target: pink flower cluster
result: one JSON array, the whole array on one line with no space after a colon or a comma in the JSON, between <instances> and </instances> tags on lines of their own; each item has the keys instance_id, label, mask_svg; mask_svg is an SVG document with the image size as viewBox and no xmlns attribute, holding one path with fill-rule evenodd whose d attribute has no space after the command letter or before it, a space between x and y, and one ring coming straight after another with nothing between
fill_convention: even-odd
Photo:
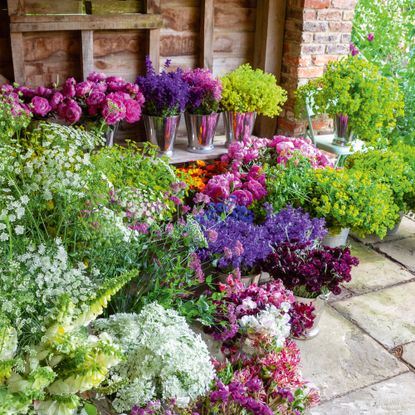
<instances>
[{"instance_id":1,"label":"pink flower cluster","mask_svg":"<svg viewBox=\"0 0 415 415\"><path fill-rule=\"evenodd\" d=\"M333 165L329 158L314 145L309 138L301 138L280 136L276 136L272 139L251 137L239 142L231 144L226 155L222 156L222 161L230 163L233 171L248 166L257 161L275 163L286 163L287 160L299 154L307 158L314 168L332 167Z\"/></svg>"},{"instance_id":2,"label":"pink flower cluster","mask_svg":"<svg viewBox=\"0 0 415 415\"><path fill-rule=\"evenodd\" d=\"M48 88L41 86L34 89L24 86L16 88L15 93L19 94L31 110L34 115L42 118L56 115L61 119L70 124L74 124L80 121L81 117L90 117L104 121L108 125L114 125L123 120L129 123L137 122L141 116L141 110L144 103L144 98L137 84L127 82L120 77L112 76L108 77L104 74L94 72L89 75L86 81L78 82L73 78L68 78L60 88Z\"/></svg>"},{"instance_id":3,"label":"pink flower cluster","mask_svg":"<svg viewBox=\"0 0 415 415\"><path fill-rule=\"evenodd\" d=\"M209 196L212 201L217 202L233 198L238 205L245 206L249 206L256 200L260 200L267 195L265 180L265 176L260 165L253 165L246 174L238 171L230 172L215 176L211 178L204 189L203 193Z\"/></svg>"},{"instance_id":4,"label":"pink flower cluster","mask_svg":"<svg viewBox=\"0 0 415 415\"><path fill-rule=\"evenodd\" d=\"M316 168L332 167L332 163L329 158L314 145L310 139L306 138L300 138L280 136L276 136L269 142L268 147L274 149L277 156L276 161L279 163L284 163L296 154L300 154L308 159L313 167Z\"/></svg>"}]
</instances>

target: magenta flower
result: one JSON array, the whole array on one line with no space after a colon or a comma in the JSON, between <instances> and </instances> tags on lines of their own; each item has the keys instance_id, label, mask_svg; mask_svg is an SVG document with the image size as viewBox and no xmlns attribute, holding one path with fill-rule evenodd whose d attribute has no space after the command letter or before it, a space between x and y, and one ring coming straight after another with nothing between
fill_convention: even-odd
<instances>
[{"instance_id":1,"label":"magenta flower","mask_svg":"<svg viewBox=\"0 0 415 415\"><path fill-rule=\"evenodd\" d=\"M66 99L61 103L59 104L58 111L58 115L70 124L72 124L77 123L80 119L82 115L82 110L80 106L72 99Z\"/></svg>"},{"instance_id":2,"label":"magenta flower","mask_svg":"<svg viewBox=\"0 0 415 415\"><path fill-rule=\"evenodd\" d=\"M89 106L97 106L101 104L105 101L105 93L95 89L93 89L91 93L87 98L86 100L86 104Z\"/></svg>"},{"instance_id":3,"label":"magenta flower","mask_svg":"<svg viewBox=\"0 0 415 415\"><path fill-rule=\"evenodd\" d=\"M88 75L87 80L92 82L95 83L101 82L106 80L106 75L103 73L93 72Z\"/></svg>"},{"instance_id":4,"label":"magenta flower","mask_svg":"<svg viewBox=\"0 0 415 415\"><path fill-rule=\"evenodd\" d=\"M45 86L38 86L35 91L35 95L36 95L47 98L51 96L53 92L52 89L44 87Z\"/></svg>"},{"instance_id":5,"label":"magenta flower","mask_svg":"<svg viewBox=\"0 0 415 415\"><path fill-rule=\"evenodd\" d=\"M53 111L56 111L60 103L63 101L64 97L61 92L54 92L50 100L50 104Z\"/></svg>"},{"instance_id":6,"label":"magenta flower","mask_svg":"<svg viewBox=\"0 0 415 415\"><path fill-rule=\"evenodd\" d=\"M102 110L102 114L105 121L107 125L115 125L120 121L125 118L126 110L123 100L118 97L114 94L109 94L107 97Z\"/></svg>"},{"instance_id":7,"label":"magenta flower","mask_svg":"<svg viewBox=\"0 0 415 415\"><path fill-rule=\"evenodd\" d=\"M138 121L141 117L141 107L140 103L132 99L127 99L124 103L126 111L125 116L125 120L129 123L133 123Z\"/></svg>"},{"instance_id":8,"label":"magenta flower","mask_svg":"<svg viewBox=\"0 0 415 415\"><path fill-rule=\"evenodd\" d=\"M371 42L374 40L374 36L375 37L373 32L370 32L369 34L368 32L367 39L370 43Z\"/></svg>"},{"instance_id":9,"label":"magenta flower","mask_svg":"<svg viewBox=\"0 0 415 415\"><path fill-rule=\"evenodd\" d=\"M76 80L72 77L66 80L62 88L63 95L64 95L67 97L74 97L76 93L75 84L76 86Z\"/></svg>"},{"instance_id":10,"label":"magenta flower","mask_svg":"<svg viewBox=\"0 0 415 415\"><path fill-rule=\"evenodd\" d=\"M31 102L33 109L33 113L42 117L45 117L52 109L47 99L39 96L34 96L36 97L33 97Z\"/></svg>"},{"instance_id":11,"label":"magenta flower","mask_svg":"<svg viewBox=\"0 0 415 415\"><path fill-rule=\"evenodd\" d=\"M106 80L108 87L111 91L115 92L123 90L127 84L127 83L123 78L114 76L109 76L111 77L106 78Z\"/></svg>"},{"instance_id":12,"label":"magenta flower","mask_svg":"<svg viewBox=\"0 0 415 415\"><path fill-rule=\"evenodd\" d=\"M75 87L76 95L78 97L82 97L89 93L91 91L93 84L89 81L79 82Z\"/></svg>"},{"instance_id":13,"label":"magenta flower","mask_svg":"<svg viewBox=\"0 0 415 415\"><path fill-rule=\"evenodd\" d=\"M359 54L359 51L357 47L352 43L349 44L349 49L352 56L355 56Z\"/></svg>"}]
</instances>

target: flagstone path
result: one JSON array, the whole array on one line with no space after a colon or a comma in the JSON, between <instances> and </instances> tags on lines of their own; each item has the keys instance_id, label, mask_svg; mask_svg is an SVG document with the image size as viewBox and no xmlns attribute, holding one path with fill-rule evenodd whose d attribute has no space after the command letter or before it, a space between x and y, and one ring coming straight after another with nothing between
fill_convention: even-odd
<instances>
[{"instance_id":1,"label":"flagstone path","mask_svg":"<svg viewBox=\"0 0 415 415\"><path fill-rule=\"evenodd\" d=\"M330 301L320 322L320 334L312 340L298 342L302 355L303 375L320 387L323 402L311 411L309 415L415 415L415 221L405 216L398 232L382 241L374 239L364 241L351 239L352 252L360 258L360 264L353 273L353 279L341 296Z\"/></svg>"}]
</instances>

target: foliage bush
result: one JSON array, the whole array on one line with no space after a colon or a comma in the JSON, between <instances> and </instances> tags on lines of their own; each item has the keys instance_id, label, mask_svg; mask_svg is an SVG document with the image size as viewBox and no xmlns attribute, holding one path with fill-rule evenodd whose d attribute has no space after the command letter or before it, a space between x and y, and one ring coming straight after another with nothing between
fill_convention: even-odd
<instances>
[{"instance_id":1,"label":"foliage bush","mask_svg":"<svg viewBox=\"0 0 415 415\"><path fill-rule=\"evenodd\" d=\"M415 3L411 0L359 0L356 7L355 18L353 23L352 40L362 55L371 62L378 66L383 75L395 80L398 82L404 94L405 108L405 115L398 118L397 124L392 134L392 138L396 141L402 140L415 146L415 18Z\"/></svg>"},{"instance_id":2,"label":"foliage bush","mask_svg":"<svg viewBox=\"0 0 415 415\"><path fill-rule=\"evenodd\" d=\"M226 111L245 112L256 112L261 115L273 117L280 113L283 105L287 99L287 92L278 85L274 75L266 73L259 69L252 69L249 64L244 64L221 78L222 86L222 99L220 103L222 110Z\"/></svg>"},{"instance_id":3,"label":"foliage bush","mask_svg":"<svg viewBox=\"0 0 415 415\"><path fill-rule=\"evenodd\" d=\"M396 117L403 115L403 98L397 82L382 75L377 66L358 56L350 56L329 63L323 76L311 81L297 90L297 113L304 109L307 97L312 97L311 104L315 114L328 114L332 116L339 114L348 114L350 125L354 134L362 140L373 143L379 141L384 131L390 131L396 124Z\"/></svg>"}]
</instances>

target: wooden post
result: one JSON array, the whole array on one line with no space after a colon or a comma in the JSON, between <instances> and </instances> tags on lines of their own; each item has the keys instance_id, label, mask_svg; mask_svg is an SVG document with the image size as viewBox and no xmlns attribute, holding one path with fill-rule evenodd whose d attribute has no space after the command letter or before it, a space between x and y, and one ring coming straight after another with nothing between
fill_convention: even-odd
<instances>
[{"instance_id":1,"label":"wooden post","mask_svg":"<svg viewBox=\"0 0 415 415\"><path fill-rule=\"evenodd\" d=\"M82 68L83 78L85 81L88 76L94 69L94 63L93 40L93 30L81 30L82 52Z\"/></svg>"},{"instance_id":2,"label":"wooden post","mask_svg":"<svg viewBox=\"0 0 415 415\"><path fill-rule=\"evenodd\" d=\"M283 54L283 44L286 8L286 0L262 0L258 2L256 25L256 31L254 55L254 67L262 69L267 72L273 73L276 77L278 82L280 82L282 54ZM275 132L277 128L277 118L259 117L255 129L255 134L259 136L268 137L272 136Z\"/></svg>"},{"instance_id":3,"label":"wooden post","mask_svg":"<svg viewBox=\"0 0 415 415\"><path fill-rule=\"evenodd\" d=\"M147 52L152 62L156 72L158 72L160 68L160 29L150 29L148 33L148 39ZM160 14L160 0L145 0L145 10L147 14L151 13Z\"/></svg>"},{"instance_id":4,"label":"wooden post","mask_svg":"<svg viewBox=\"0 0 415 415\"><path fill-rule=\"evenodd\" d=\"M7 4L8 12L9 15L20 15L24 13L25 6L24 4L24 0L7 0Z\"/></svg>"},{"instance_id":5,"label":"wooden post","mask_svg":"<svg viewBox=\"0 0 415 415\"><path fill-rule=\"evenodd\" d=\"M14 72L14 82L21 84L25 83L25 67L24 54L24 50L23 33L10 33L13 64Z\"/></svg>"},{"instance_id":6,"label":"wooden post","mask_svg":"<svg viewBox=\"0 0 415 415\"><path fill-rule=\"evenodd\" d=\"M214 4L213 0L202 0L201 17L201 32L200 30L201 43L200 66L208 69L213 70L213 49L214 27Z\"/></svg>"}]
</instances>

